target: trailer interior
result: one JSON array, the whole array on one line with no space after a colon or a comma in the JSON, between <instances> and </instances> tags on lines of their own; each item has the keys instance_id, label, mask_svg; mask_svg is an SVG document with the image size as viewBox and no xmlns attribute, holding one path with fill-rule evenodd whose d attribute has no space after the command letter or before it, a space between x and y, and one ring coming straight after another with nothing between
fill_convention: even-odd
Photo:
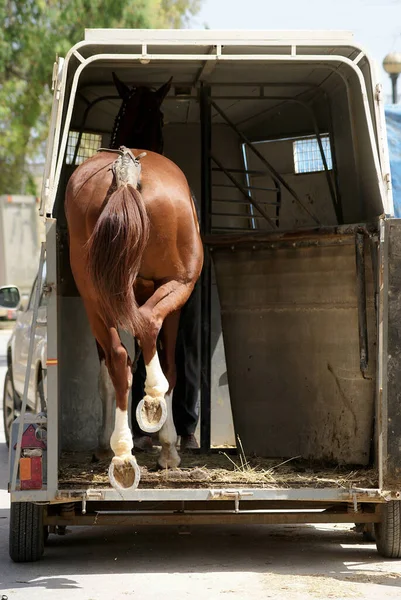
<instances>
[{"instance_id":1,"label":"trailer interior","mask_svg":"<svg viewBox=\"0 0 401 600\"><path fill-rule=\"evenodd\" d=\"M136 55L144 49L139 43L109 44L102 42L102 32L87 32L96 39L69 60L66 97L70 96L81 58L97 57L80 72L54 210L63 240L66 234L63 204L66 182L76 166L101 147L107 147L121 101L113 84L112 71L128 85L147 85L156 89L173 76L171 91L163 103L165 154L182 168L201 207L203 236L211 257L213 282L218 286L212 305L214 331L202 331L210 340L212 357L220 334L220 314L226 355L211 361L210 392L218 395L219 381L226 375L236 431L246 455L281 459L300 458L334 464L374 466L374 412L376 380L376 321L375 300L379 217L386 211L380 148L369 61L352 45L320 45L315 40L287 46L234 44L191 46L147 42L146 53L159 58L126 61L126 55ZM62 355L60 381L63 450L85 450L96 441L98 422L88 431L88 410L98 414L96 354L93 339L80 321L71 329L70 309L75 318L78 302L68 265L68 244L62 244L60 265L61 294L60 351ZM80 352L72 342L79 330L84 337ZM221 60L200 60L217 53ZM83 410L82 397L93 398ZM175 60L175 52L185 55L186 60Z\"/></svg>"}]
</instances>

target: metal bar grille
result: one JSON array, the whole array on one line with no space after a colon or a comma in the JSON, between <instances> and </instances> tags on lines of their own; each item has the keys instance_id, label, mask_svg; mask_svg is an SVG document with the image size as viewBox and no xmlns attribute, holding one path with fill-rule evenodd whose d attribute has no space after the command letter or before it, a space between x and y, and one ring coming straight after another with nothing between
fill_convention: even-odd
<instances>
[{"instance_id":1,"label":"metal bar grille","mask_svg":"<svg viewBox=\"0 0 401 600\"><path fill-rule=\"evenodd\" d=\"M95 154L101 145L102 141L102 136L98 134L86 132L79 133L81 132L71 130L68 136L66 160L66 164L72 164L79 165Z\"/></svg>"},{"instance_id":2,"label":"metal bar grille","mask_svg":"<svg viewBox=\"0 0 401 600\"><path fill-rule=\"evenodd\" d=\"M296 140L293 143L294 163L295 173L299 174L317 172L325 170L323 159L319 146L318 140L315 137ZM328 169L332 171L332 160L329 135L320 137Z\"/></svg>"}]
</instances>

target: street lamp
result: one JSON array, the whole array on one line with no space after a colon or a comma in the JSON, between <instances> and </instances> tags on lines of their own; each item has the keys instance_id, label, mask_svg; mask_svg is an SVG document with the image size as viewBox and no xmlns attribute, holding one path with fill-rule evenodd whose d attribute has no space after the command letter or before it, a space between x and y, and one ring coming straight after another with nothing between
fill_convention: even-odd
<instances>
[{"instance_id":1,"label":"street lamp","mask_svg":"<svg viewBox=\"0 0 401 600\"><path fill-rule=\"evenodd\" d=\"M392 52L385 56L383 63L383 67L385 71L389 74L392 84L392 103L396 105L398 101L397 86L397 81L398 77L401 72L401 53L397 52Z\"/></svg>"}]
</instances>

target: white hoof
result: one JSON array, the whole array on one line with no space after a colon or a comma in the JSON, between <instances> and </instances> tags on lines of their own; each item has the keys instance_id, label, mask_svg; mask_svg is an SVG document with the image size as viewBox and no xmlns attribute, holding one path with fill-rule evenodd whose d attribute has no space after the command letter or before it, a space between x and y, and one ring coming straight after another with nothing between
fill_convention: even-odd
<instances>
[{"instance_id":1,"label":"white hoof","mask_svg":"<svg viewBox=\"0 0 401 600\"><path fill-rule=\"evenodd\" d=\"M165 400L162 396L156 399L150 396L146 396L139 403L136 410L136 416L138 424L142 431L149 433L154 433L160 430L165 423L167 418L167 405Z\"/></svg>"},{"instance_id":2,"label":"white hoof","mask_svg":"<svg viewBox=\"0 0 401 600\"><path fill-rule=\"evenodd\" d=\"M175 468L179 466L181 462L181 459L179 455L175 446L173 445L167 447L163 447L158 458L158 465L164 469L171 468Z\"/></svg>"},{"instance_id":3,"label":"white hoof","mask_svg":"<svg viewBox=\"0 0 401 600\"><path fill-rule=\"evenodd\" d=\"M120 456L122 457L115 456L110 463L108 475L111 486L118 491L124 491L137 488L139 484L141 473L135 457L132 455Z\"/></svg>"}]
</instances>

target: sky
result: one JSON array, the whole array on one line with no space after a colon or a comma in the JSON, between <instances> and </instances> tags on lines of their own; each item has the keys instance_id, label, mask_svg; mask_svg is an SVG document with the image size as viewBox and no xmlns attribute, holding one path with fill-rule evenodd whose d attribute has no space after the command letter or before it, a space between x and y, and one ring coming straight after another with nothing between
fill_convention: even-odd
<instances>
[{"instance_id":1,"label":"sky","mask_svg":"<svg viewBox=\"0 0 401 600\"><path fill-rule=\"evenodd\" d=\"M378 71L387 97L391 94L390 79L381 66L384 56L391 51L401 51L401 0L203 0L201 11L191 22L191 28L203 28L207 26L211 29L245 29L292 30L296 29L309 30L345 30L353 32L355 42L364 48L368 55L378 63Z\"/></svg>"}]
</instances>

